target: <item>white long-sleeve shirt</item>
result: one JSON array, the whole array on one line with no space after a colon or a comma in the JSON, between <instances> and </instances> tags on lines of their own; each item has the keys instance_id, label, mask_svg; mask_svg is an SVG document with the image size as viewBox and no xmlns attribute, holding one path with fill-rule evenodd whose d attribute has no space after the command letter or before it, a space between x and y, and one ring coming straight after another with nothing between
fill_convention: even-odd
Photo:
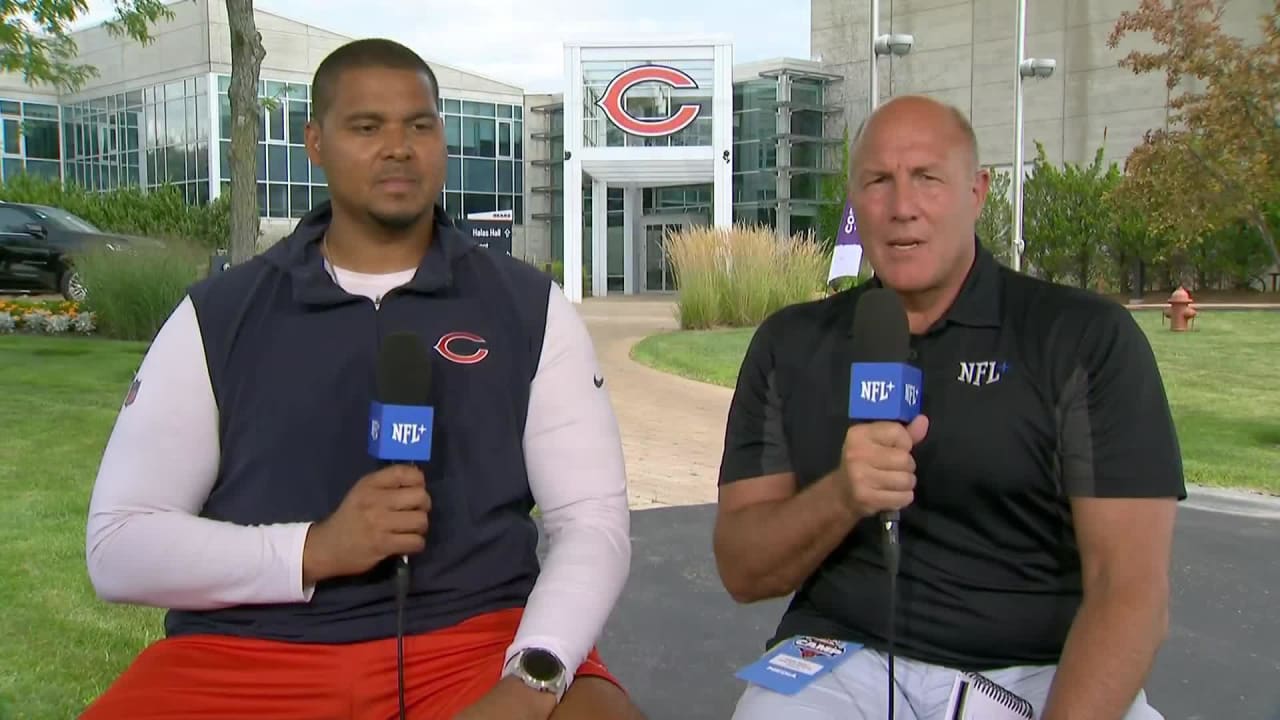
<instances>
[{"instance_id":1,"label":"white long-sleeve shirt","mask_svg":"<svg viewBox=\"0 0 1280 720\"><path fill-rule=\"evenodd\" d=\"M209 377L199 323L190 299L185 299L161 328L141 365L127 403L122 409L106 447L91 499L86 538L88 573L97 592L104 600L176 609L203 610L237 605L308 602L314 589L302 583L302 554L310 522L247 526L198 517L219 470L219 415ZM530 487L548 537L548 550L507 658L526 647L542 647L556 654L572 674L594 645L628 577L630 561L629 512L619 429L606 389L582 379L602 376L586 326L557 286L551 286L541 358L532 386L523 444ZM372 276L334 269L335 280L348 292L375 299L412 278L413 271Z\"/></svg>"}]
</instances>

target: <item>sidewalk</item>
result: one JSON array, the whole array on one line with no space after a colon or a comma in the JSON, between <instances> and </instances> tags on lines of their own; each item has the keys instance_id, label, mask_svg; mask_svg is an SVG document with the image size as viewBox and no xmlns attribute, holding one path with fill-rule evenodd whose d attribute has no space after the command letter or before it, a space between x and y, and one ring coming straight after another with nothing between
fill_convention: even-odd
<instances>
[{"instance_id":1,"label":"sidewalk","mask_svg":"<svg viewBox=\"0 0 1280 720\"><path fill-rule=\"evenodd\" d=\"M578 309L591 332L621 429L628 474L631 503L634 509L707 503L716 501L716 481L731 390L671 375L643 366L629 358L632 345L648 335L678 328L672 300L634 297L587 298Z\"/></svg>"}]
</instances>

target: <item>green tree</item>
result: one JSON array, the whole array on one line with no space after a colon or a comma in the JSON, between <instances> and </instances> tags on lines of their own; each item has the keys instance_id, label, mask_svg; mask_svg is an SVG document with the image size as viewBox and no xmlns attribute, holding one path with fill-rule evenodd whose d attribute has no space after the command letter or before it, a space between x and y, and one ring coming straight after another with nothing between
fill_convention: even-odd
<instances>
[{"instance_id":1,"label":"green tree","mask_svg":"<svg viewBox=\"0 0 1280 720\"><path fill-rule=\"evenodd\" d=\"M1148 131L1144 143L1133 150L1127 162L1124 194L1129 202L1138 205L1151 222L1189 251L1194 243L1241 222L1250 225L1274 263L1280 263L1276 229L1267 207L1280 195L1280 124L1277 120L1280 97L1280 0L1259 20L1262 42L1249 46L1224 32L1220 23L1225 3L1208 0L1142 0L1137 10L1122 12L1107 43L1113 48L1131 33L1149 33L1160 51L1130 53L1119 63L1136 74L1163 72L1170 92L1168 129Z\"/></svg>"},{"instance_id":2,"label":"green tree","mask_svg":"<svg viewBox=\"0 0 1280 720\"><path fill-rule=\"evenodd\" d=\"M1037 152L1032 176L1024 183L1024 232L1027 262L1050 281L1063 281L1069 278L1079 287L1088 288L1098 280L1109 242L1114 235L1116 224L1107 199L1108 192L1120 181L1121 173L1116 163L1104 164L1104 149L1099 147L1090 165L1066 164L1060 168L1048 161L1043 144L1036 141Z\"/></svg>"},{"instance_id":3,"label":"green tree","mask_svg":"<svg viewBox=\"0 0 1280 720\"><path fill-rule=\"evenodd\" d=\"M822 203L818 211L817 228L818 240L828 252L834 245L840 224L843 220L843 212L847 199L847 187L849 167L849 141L847 127L844 132L839 152L839 173L826 176L821 186L820 199Z\"/></svg>"},{"instance_id":4,"label":"green tree","mask_svg":"<svg viewBox=\"0 0 1280 720\"><path fill-rule=\"evenodd\" d=\"M979 240L1002 264L1010 265L1012 256L1010 244L1012 232L1012 204L1010 198L1011 173L1007 172L992 171L990 187L978 221L976 230Z\"/></svg>"},{"instance_id":5,"label":"green tree","mask_svg":"<svg viewBox=\"0 0 1280 720\"><path fill-rule=\"evenodd\" d=\"M0 5L0 70L21 74L28 86L51 85L64 92L74 92L82 88L86 81L98 75L97 69L91 65L74 62L79 48L71 36L70 27L88 11L88 0L4 0ZM174 13L160 0L114 0L115 15L104 23L109 33L117 37L128 37L144 45L152 42L151 27L155 22L174 18Z\"/></svg>"}]
</instances>

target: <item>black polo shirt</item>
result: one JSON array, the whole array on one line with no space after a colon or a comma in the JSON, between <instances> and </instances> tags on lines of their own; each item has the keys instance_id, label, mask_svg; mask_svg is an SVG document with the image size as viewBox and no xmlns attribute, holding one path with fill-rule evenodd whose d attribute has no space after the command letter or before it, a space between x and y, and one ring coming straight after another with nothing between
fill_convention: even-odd
<instances>
[{"instance_id":1,"label":"black polo shirt","mask_svg":"<svg viewBox=\"0 0 1280 720\"><path fill-rule=\"evenodd\" d=\"M1082 596L1081 566L1072 526L1069 497L1186 497L1180 451L1163 385L1147 339L1126 308L1094 293L1048 283L1007 269L979 246L978 256L955 303L938 323L912 340L913 363L923 372L923 412L931 421L927 437L915 450L917 485L914 502L900 513L902 553L898 583L897 650L903 656L969 670L1057 662ZM852 326L857 300L874 281L844 293L783 309L762 323L750 343L729 413L720 483L791 471L802 489L836 469L846 429ZM852 640L883 650L886 644L888 586L878 526L862 521L798 590L769 644L798 633Z\"/></svg>"}]
</instances>

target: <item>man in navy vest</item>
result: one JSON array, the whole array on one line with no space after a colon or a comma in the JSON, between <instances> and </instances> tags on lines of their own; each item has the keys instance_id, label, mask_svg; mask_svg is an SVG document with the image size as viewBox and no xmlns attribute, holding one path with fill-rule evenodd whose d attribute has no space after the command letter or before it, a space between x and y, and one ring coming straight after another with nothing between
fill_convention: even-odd
<instances>
[{"instance_id":1,"label":"man in navy vest","mask_svg":"<svg viewBox=\"0 0 1280 720\"><path fill-rule=\"evenodd\" d=\"M411 582L404 617L404 692L409 717L480 720L640 717L593 648L629 573L630 549L625 474L617 425L585 325L552 280L524 262L477 247L436 205L446 180L445 128L435 74L413 51L387 40L360 40L336 49L316 70L306 144L312 163L325 169L332 200L314 208L289 236L258 257L197 284L159 331L131 386L103 457L88 516L86 562L95 589L107 601L167 608L166 637L147 648L83 716L92 720L210 717L393 718L399 705L393 567L402 554L410 556ZM435 423L430 463L383 468L367 453L366 436L381 337L403 331L416 332L431 351ZM547 555L538 563L535 502L548 537Z\"/></svg>"}]
</instances>

